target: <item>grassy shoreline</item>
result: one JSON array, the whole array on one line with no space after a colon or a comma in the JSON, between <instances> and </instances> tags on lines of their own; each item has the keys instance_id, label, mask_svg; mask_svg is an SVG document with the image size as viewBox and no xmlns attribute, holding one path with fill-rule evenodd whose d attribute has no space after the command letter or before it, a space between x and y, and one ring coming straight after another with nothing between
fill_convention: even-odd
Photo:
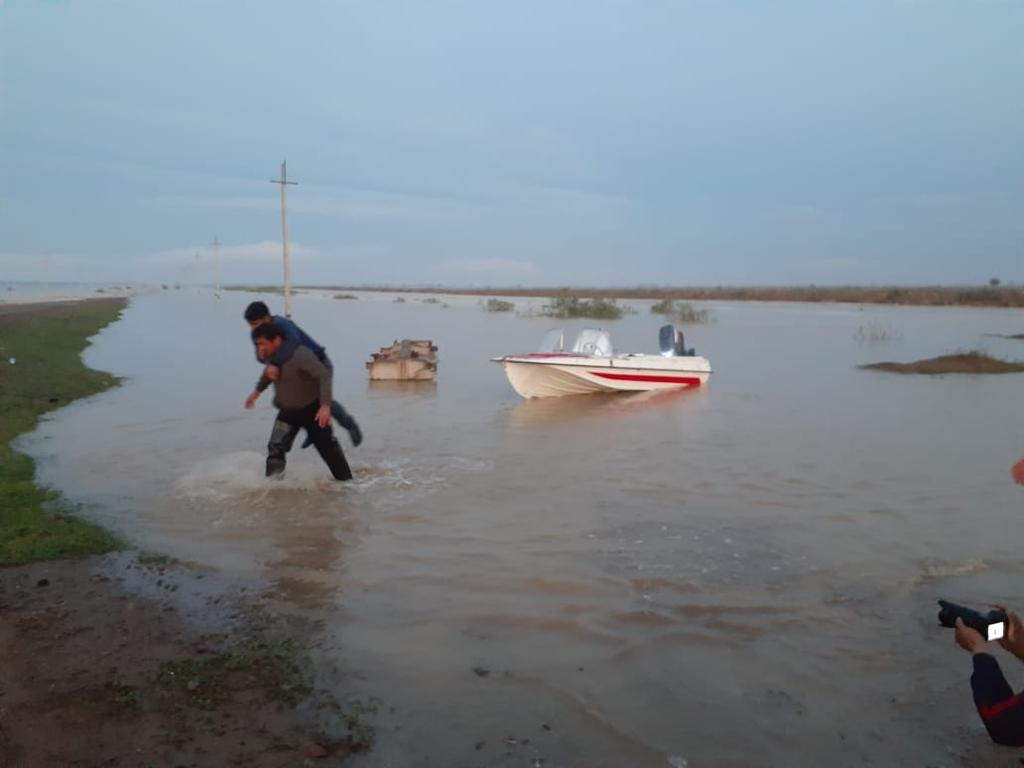
<instances>
[{"instance_id":1,"label":"grassy shoreline","mask_svg":"<svg viewBox=\"0 0 1024 768\"><path fill-rule=\"evenodd\" d=\"M119 379L109 374L87 368L80 357L90 338L119 317L128 301L119 298L19 305L0 309L0 567L56 558L103 553L119 547L118 540L102 528L68 514L61 495L35 485L35 461L11 447L13 439L34 429L43 414L116 385Z\"/></svg>"},{"instance_id":2,"label":"grassy shoreline","mask_svg":"<svg viewBox=\"0 0 1024 768\"><path fill-rule=\"evenodd\" d=\"M686 287L682 286L598 288L576 287L483 287L465 288L437 286L355 285L296 286L296 290L352 291L495 297L545 298L570 295L582 299L620 299L694 301L741 301L868 304L926 306L1024 308L1024 288L1015 286L814 286ZM224 289L262 293L281 293L280 286L232 285Z\"/></svg>"},{"instance_id":3,"label":"grassy shoreline","mask_svg":"<svg viewBox=\"0 0 1024 768\"><path fill-rule=\"evenodd\" d=\"M247 766L261 768L306 764L312 759L325 766L341 766L350 755L372 748L374 700L356 698L342 705L331 690L318 685L310 652L315 623L268 610L259 599L225 582L211 588L212 577L200 567L162 556L124 550L116 539L100 527L66 514L66 503L59 494L35 486L33 461L11 448L12 439L32 429L45 412L118 384L116 377L85 367L80 356L90 337L118 317L126 302L121 298L0 306L0 604L4 618L0 625L0 688L5 706L0 736L0 765L138 765ZM205 619L202 630L191 622L196 616Z\"/></svg>"}]
</instances>

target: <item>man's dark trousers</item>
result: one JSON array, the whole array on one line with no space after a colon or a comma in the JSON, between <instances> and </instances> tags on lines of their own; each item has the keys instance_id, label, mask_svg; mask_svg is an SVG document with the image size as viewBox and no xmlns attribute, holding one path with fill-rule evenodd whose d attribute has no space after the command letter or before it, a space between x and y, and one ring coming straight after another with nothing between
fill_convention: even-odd
<instances>
[{"instance_id":1,"label":"man's dark trousers","mask_svg":"<svg viewBox=\"0 0 1024 768\"><path fill-rule=\"evenodd\" d=\"M266 462L266 473L268 477L280 474L284 471L286 464L286 454L290 450L299 431L304 428L321 457L327 465L335 479L344 481L352 478L352 473L342 450L329 424L325 429L316 424L315 418L319 405L315 402L304 408L290 411L280 410L274 424L268 447L268 456Z\"/></svg>"}]
</instances>

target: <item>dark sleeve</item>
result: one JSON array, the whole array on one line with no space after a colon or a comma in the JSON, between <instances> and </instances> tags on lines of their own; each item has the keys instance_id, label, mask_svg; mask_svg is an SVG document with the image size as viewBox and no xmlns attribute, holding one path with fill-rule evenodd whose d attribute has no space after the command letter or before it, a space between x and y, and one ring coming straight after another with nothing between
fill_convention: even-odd
<instances>
[{"instance_id":1,"label":"dark sleeve","mask_svg":"<svg viewBox=\"0 0 1024 768\"><path fill-rule=\"evenodd\" d=\"M267 389L271 383L265 372L261 376L256 385L256 391L261 393Z\"/></svg>"},{"instance_id":2,"label":"dark sleeve","mask_svg":"<svg viewBox=\"0 0 1024 768\"><path fill-rule=\"evenodd\" d=\"M298 344L306 347L310 349L318 359L322 362L326 355L326 351L324 347L320 345L311 337L298 325L293 325L298 339Z\"/></svg>"},{"instance_id":3,"label":"dark sleeve","mask_svg":"<svg viewBox=\"0 0 1024 768\"><path fill-rule=\"evenodd\" d=\"M318 360L312 351L304 347L296 353L293 364L298 364L301 371L318 380L319 386L319 402L321 406L330 406L333 400L331 391L332 387L332 378L331 371Z\"/></svg>"},{"instance_id":4,"label":"dark sleeve","mask_svg":"<svg viewBox=\"0 0 1024 768\"><path fill-rule=\"evenodd\" d=\"M275 316L274 322L281 331L283 341L279 351L266 361L271 364L281 365L289 361L302 344L302 332L297 325L285 317Z\"/></svg>"},{"instance_id":5,"label":"dark sleeve","mask_svg":"<svg viewBox=\"0 0 1024 768\"><path fill-rule=\"evenodd\" d=\"M1009 746L1024 746L1024 695L1020 694L1015 695L1006 680L996 659L988 654L973 654L974 670L971 679L971 684L975 703L980 716L992 740L999 744Z\"/></svg>"}]
</instances>

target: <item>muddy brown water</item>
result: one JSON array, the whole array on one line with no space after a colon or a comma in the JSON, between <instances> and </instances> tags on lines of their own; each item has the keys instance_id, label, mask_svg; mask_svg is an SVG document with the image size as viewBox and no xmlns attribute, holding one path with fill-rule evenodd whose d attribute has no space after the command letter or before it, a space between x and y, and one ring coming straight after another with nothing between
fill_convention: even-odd
<instances>
[{"instance_id":1,"label":"muddy brown water","mask_svg":"<svg viewBox=\"0 0 1024 768\"><path fill-rule=\"evenodd\" d=\"M521 401L488 357L532 349L555 320L485 312L474 297L441 298L441 305L376 293L343 302L317 293L298 296L295 317L328 348L337 369L336 394L362 423L367 442L354 451L342 437L357 478L351 485L333 484L313 451L294 451L284 482L261 478L264 446L273 416L267 397L250 413L241 406L258 373L241 315L251 295L184 292L140 297L86 352L86 363L125 376L124 386L58 411L21 444L39 459L40 480L60 489L87 514L147 549L203 564L269 595L277 605L323 621L318 653L324 680L362 698L379 698L377 747L359 765L915 765L987 764L1008 755L988 744L969 699L970 661L934 623L937 596L977 604L996 599L1024 608L1024 492L1010 481L1009 466L1024 453L1024 376L899 377L856 368L883 359L912 360L979 346L1001 357L1024 357L1020 342L984 334L1020 332L1020 311L715 302L712 323L687 330L687 343L711 359L715 374L705 390L673 394ZM363 365L371 351L400 337L432 338L441 350L437 384L370 385ZM638 300L637 314L604 324L622 351L654 351L660 321ZM1012 681L1019 684L1022 670L1003 660Z\"/></svg>"}]
</instances>

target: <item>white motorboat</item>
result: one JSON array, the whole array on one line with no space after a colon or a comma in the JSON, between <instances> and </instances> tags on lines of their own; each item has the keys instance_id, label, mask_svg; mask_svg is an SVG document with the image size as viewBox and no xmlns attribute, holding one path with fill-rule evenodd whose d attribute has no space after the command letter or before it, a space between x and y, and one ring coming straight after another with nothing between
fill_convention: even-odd
<instances>
[{"instance_id":1,"label":"white motorboat","mask_svg":"<svg viewBox=\"0 0 1024 768\"><path fill-rule=\"evenodd\" d=\"M512 387L524 398L533 398L620 391L642 391L681 388L694 388L707 384L712 369L708 360L685 348L683 335L670 324L660 330L661 354L615 353L608 333L599 329L584 329L569 350L564 349L564 332L560 329L549 331L539 352L496 357L491 360L502 364Z\"/></svg>"}]
</instances>

